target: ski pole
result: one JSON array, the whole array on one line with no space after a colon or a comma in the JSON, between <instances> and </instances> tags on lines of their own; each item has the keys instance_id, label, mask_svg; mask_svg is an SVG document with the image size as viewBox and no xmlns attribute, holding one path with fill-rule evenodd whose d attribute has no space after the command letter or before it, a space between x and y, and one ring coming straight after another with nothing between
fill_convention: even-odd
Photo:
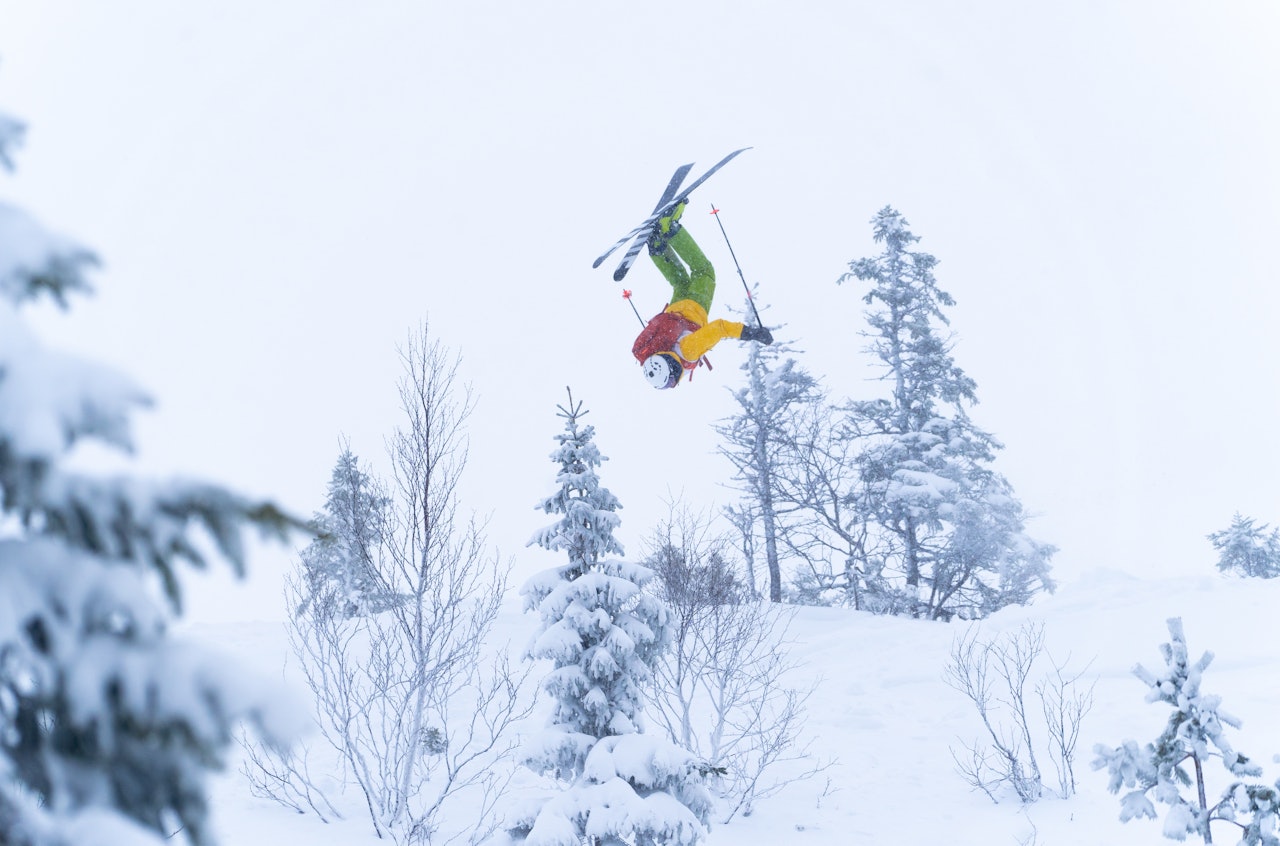
<instances>
[{"instance_id":1,"label":"ski pole","mask_svg":"<svg viewBox=\"0 0 1280 846\"><path fill-rule=\"evenodd\" d=\"M632 291L624 288L622 296L631 306L642 326L646 326L647 324L641 316L631 298Z\"/></svg>"},{"instance_id":2,"label":"ski pole","mask_svg":"<svg viewBox=\"0 0 1280 846\"><path fill-rule=\"evenodd\" d=\"M728 247L738 273L741 279L758 326L763 327L763 323L760 316L753 299L752 294L728 237L722 222L718 215L720 210L712 202L712 207L711 214L716 217L717 222Z\"/></svg>"}]
</instances>

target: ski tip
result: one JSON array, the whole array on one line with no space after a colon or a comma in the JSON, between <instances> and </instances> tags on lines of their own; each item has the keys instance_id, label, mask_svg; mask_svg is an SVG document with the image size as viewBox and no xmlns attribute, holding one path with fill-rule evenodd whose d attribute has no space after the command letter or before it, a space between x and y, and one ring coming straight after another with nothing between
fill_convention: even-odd
<instances>
[{"instance_id":1,"label":"ski tip","mask_svg":"<svg viewBox=\"0 0 1280 846\"><path fill-rule=\"evenodd\" d=\"M606 257L600 257L593 261L592 266L593 269L600 267L603 263Z\"/></svg>"},{"instance_id":2,"label":"ski tip","mask_svg":"<svg viewBox=\"0 0 1280 846\"><path fill-rule=\"evenodd\" d=\"M613 280L620 283L626 275L630 267L620 267L613 273Z\"/></svg>"}]
</instances>

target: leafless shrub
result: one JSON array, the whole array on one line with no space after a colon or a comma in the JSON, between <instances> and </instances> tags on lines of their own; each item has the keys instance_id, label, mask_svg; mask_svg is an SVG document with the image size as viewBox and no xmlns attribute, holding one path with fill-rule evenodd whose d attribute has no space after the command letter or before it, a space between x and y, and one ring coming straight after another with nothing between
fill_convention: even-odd
<instances>
[{"instance_id":1,"label":"leafless shrub","mask_svg":"<svg viewBox=\"0 0 1280 846\"><path fill-rule=\"evenodd\" d=\"M756 802L828 769L834 762L817 760L811 753L812 740L804 739L805 708L817 685L801 688L788 686L786 678L799 665L789 656L789 631L795 612L788 608L754 599L750 587L741 582L728 560L729 541L711 534L709 519L683 513L673 504L670 517L652 538L646 565L657 571L656 587L672 611L672 646L655 670L655 718L673 740L706 760L718 777L713 787L720 800L720 822L727 822L740 813L749 816Z\"/></svg>"},{"instance_id":2,"label":"leafless shrub","mask_svg":"<svg viewBox=\"0 0 1280 846\"><path fill-rule=\"evenodd\" d=\"M1024 804L1039 800L1044 790L1027 701L1032 670L1045 650L1043 624L1026 623L1015 633L983 641L976 625L953 643L949 662L944 671L945 682L974 703L990 741L965 744L965 755L951 749L958 771L973 788L981 790L996 803L1000 786L1009 786ZM1059 779L1059 794L1065 799L1075 793L1074 756L1081 723L1092 706L1092 684L1084 690L1079 685L1084 672L1071 675L1050 657L1052 672L1034 684L1046 730L1049 755Z\"/></svg>"},{"instance_id":3,"label":"leafless shrub","mask_svg":"<svg viewBox=\"0 0 1280 846\"><path fill-rule=\"evenodd\" d=\"M1077 787L1074 772L1075 751L1083 718L1092 709L1095 680L1090 681L1087 687L1082 687L1082 679L1088 667L1075 674L1067 674L1064 664L1052 662L1052 673L1041 678L1036 685L1048 734L1052 761L1059 781L1060 794L1064 799L1074 795Z\"/></svg>"},{"instance_id":4,"label":"leafless shrub","mask_svg":"<svg viewBox=\"0 0 1280 846\"><path fill-rule=\"evenodd\" d=\"M344 818L312 777L309 766L310 748L304 744L299 744L287 754L255 740L243 733L238 740L246 755L240 770L249 782L251 794L256 797L273 800L302 814L312 812L326 824L331 820Z\"/></svg>"}]
</instances>

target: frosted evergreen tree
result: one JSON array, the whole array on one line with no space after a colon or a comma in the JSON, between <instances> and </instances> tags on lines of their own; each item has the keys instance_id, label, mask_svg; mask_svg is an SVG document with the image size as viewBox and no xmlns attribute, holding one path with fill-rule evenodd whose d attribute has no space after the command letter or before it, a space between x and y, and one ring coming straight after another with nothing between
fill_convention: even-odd
<instances>
[{"instance_id":1,"label":"frosted evergreen tree","mask_svg":"<svg viewBox=\"0 0 1280 846\"><path fill-rule=\"evenodd\" d=\"M181 600L180 569L226 561L237 574L245 570L244 528L254 525L280 537L293 523L269 503L251 501L214 485L184 480L159 482L126 476L99 477L68 469L66 458L81 442L95 442L126 453L132 451L130 417L148 398L131 380L102 366L45 348L26 324L20 309L46 296L65 307L69 296L89 291L85 273L97 262L89 250L52 232L17 207L0 203L0 520L4 528L0 549L0 841L18 846L78 846L209 842L206 776L220 767L233 730L244 718L272 736L262 682L167 631ZM23 128L17 121L0 114L0 164L9 167Z\"/></svg>"},{"instance_id":2,"label":"frosted evergreen tree","mask_svg":"<svg viewBox=\"0 0 1280 846\"><path fill-rule=\"evenodd\" d=\"M1273 578L1280 574L1280 530L1272 529L1266 524L1257 527L1253 518L1246 518L1236 513L1228 529L1212 533L1207 537L1219 555L1218 569L1225 573L1235 573L1248 577Z\"/></svg>"},{"instance_id":3,"label":"frosted evergreen tree","mask_svg":"<svg viewBox=\"0 0 1280 846\"><path fill-rule=\"evenodd\" d=\"M1006 605L1025 602L1036 592L1054 587L1047 573L1054 548L1031 538L1023 531L1026 517L1008 482L990 467L1000 442L970 421L965 408L976 403L976 384L953 360L951 338L940 330L950 324L943 310L955 301L937 285L933 270L938 261L931 255L910 249L918 240L900 213L886 206L873 220L875 242L886 245L881 256L854 261L839 282L857 280L872 285L865 295L871 352L882 363L890 397L850 403L848 429L862 434L866 444L858 459L862 490L858 496L880 530L882 555L901 575L900 597L887 603L906 613L934 618L982 617Z\"/></svg>"},{"instance_id":4,"label":"frosted evergreen tree","mask_svg":"<svg viewBox=\"0 0 1280 846\"><path fill-rule=\"evenodd\" d=\"M781 465L786 464L796 408L818 397L816 381L791 357L783 358L791 349L784 343L769 345L751 344L742 369L746 375L746 385L733 392L740 411L716 427L724 439L720 452L735 466L735 476L750 505L738 510L738 514L750 513L758 518L769 578L769 598L773 603L782 601L782 580L780 560L780 536L784 531L782 512L788 505L779 494L779 476L785 472Z\"/></svg>"},{"instance_id":5,"label":"frosted evergreen tree","mask_svg":"<svg viewBox=\"0 0 1280 846\"><path fill-rule=\"evenodd\" d=\"M554 667L541 686L555 703L547 728L527 744L525 766L559 780L563 789L533 802L513 816L510 833L514 840L538 846L641 846L697 843L704 837L711 803L699 764L690 753L658 735L643 734L644 691L650 680L652 664L667 643L667 608L641 587L653 577L652 570L607 557L624 553L613 533L619 524L619 501L600 481L596 471L604 459L594 442L594 428L581 422L586 413L570 392L567 406L557 407L566 427L551 458L559 468L556 491L539 506L559 519L534 535L529 544L567 553L568 563L536 575L523 588L527 609L538 609L542 623L528 650L529 657L552 660Z\"/></svg>"},{"instance_id":6,"label":"frosted evergreen tree","mask_svg":"<svg viewBox=\"0 0 1280 846\"><path fill-rule=\"evenodd\" d=\"M1233 748L1226 734L1226 727L1240 728L1240 721L1222 710L1220 696L1204 693L1201 687L1204 672L1215 657L1207 651L1197 662L1191 663L1180 618L1167 620L1172 642L1161 645L1164 667L1156 674L1139 665L1132 671L1148 687L1147 702L1166 704L1172 708L1165 729L1156 740L1141 746L1129 739L1119 747L1095 746L1094 769L1107 769L1111 793L1129 790L1122 798L1120 820L1158 817L1154 801L1169 806L1162 831L1165 837L1181 841L1191 834L1200 834L1205 843L1212 843L1211 822L1224 821L1240 828L1244 846L1278 846L1277 823L1280 806L1280 785L1247 784L1238 778L1261 775L1261 769ZM1206 765L1215 757L1234 778L1213 805L1208 804ZM1182 789L1195 788L1195 796L1183 797Z\"/></svg>"},{"instance_id":7,"label":"frosted evergreen tree","mask_svg":"<svg viewBox=\"0 0 1280 846\"><path fill-rule=\"evenodd\" d=\"M395 597L379 572L380 547L387 541L388 516L391 500L378 481L363 470L357 457L345 445L335 464L327 490L324 508L312 518L318 536L301 554L301 572L306 591L304 605L296 611L303 612L313 602L334 603L342 615L349 617L383 610L395 602Z\"/></svg>"}]
</instances>

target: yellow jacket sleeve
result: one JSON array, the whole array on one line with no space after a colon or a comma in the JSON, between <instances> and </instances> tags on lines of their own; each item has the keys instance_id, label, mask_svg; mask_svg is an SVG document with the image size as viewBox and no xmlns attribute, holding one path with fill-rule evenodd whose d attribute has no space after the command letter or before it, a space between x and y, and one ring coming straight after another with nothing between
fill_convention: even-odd
<instances>
[{"instance_id":1,"label":"yellow jacket sleeve","mask_svg":"<svg viewBox=\"0 0 1280 846\"><path fill-rule=\"evenodd\" d=\"M740 338L744 323L717 319L678 340L679 353L688 362L696 361L712 349L718 342L727 338L735 339Z\"/></svg>"}]
</instances>

